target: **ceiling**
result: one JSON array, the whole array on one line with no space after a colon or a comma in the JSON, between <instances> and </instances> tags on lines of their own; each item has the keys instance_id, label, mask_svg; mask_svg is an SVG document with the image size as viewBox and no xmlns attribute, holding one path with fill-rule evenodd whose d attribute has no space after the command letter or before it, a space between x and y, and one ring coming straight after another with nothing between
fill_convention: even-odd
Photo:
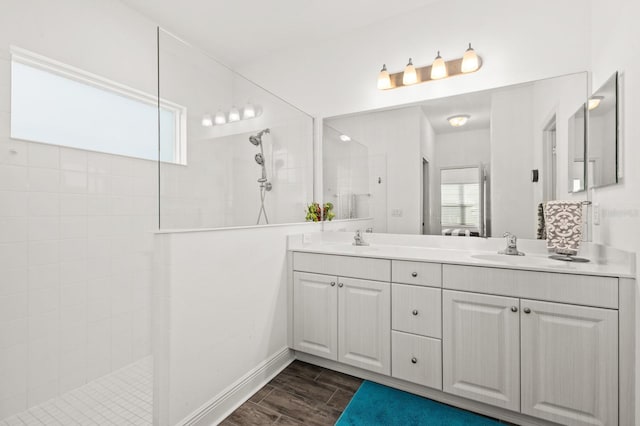
<instances>
[{"instance_id":1,"label":"ceiling","mask_svg":"<svg viewBox=\"0 0 640 426\"><path fill-rule=\"evenodd\" d=\"M234 66L266 56L281 49L308 45L322 40L326 40L424 6L440 0L348 0L254 0L250 1L214 0L186 0L179 2L172 0L120 0L153 20L166 30L205 50L227 65Z\"/></svg>"},{"instance_id":2,"label":"ceiling","mask_svg":"<svg viewBox=\"0 0 640 426\"><path fill-rule=\"evenodd\" d=\"M483 129L488 129L490 126L490 120L492 96L492 91L484 91L480 92L472 93L462 95L431 100L420 105L436 134ZM451 126L448 122L447 118L456 115L469 115L470 117L465 126L456 128Z\"/></svg>"}]
</instances>

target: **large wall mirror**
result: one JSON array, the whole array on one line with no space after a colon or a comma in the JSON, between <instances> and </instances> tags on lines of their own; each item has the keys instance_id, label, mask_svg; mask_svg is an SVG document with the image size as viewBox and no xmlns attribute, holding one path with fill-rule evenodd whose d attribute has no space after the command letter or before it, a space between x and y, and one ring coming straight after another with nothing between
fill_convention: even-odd
<instances>
[{"instance_id":1,"label":"large wall mirror","mask_svg":"<svg viewBox=\"0 0 640 426\"><path fill-rule=\"evenodd\" d=\"M508 231L524 238L536 238L537 204L555 199L586 201L584 106L588 96L587 73L578 73L518 85L426 101L383 110L334 117L324 120L323 155L323 183L325 200L337 204L337 219L373 217L374 232L444 235L501 236Z\"/></svg>"}]
</instances>

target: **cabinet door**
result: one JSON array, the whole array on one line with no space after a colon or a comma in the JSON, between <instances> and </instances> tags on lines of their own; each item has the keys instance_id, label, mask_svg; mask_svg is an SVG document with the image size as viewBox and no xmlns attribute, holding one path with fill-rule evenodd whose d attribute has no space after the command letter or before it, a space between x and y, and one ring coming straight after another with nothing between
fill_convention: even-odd
<instances>
[{"instance_id":1,"label":"cabinet door","mask_svg":"<svg viewBox=\"0 0 640 426\"><path fill-rule=\"evenodd\" d=\"M294 340L294 349L333 360L337 360L337 277L310 273L294 272L294 302L293 306L294 312L294 322L293 326Z\"/></svg>"},{"instance_id":2,"label":"cabinet door","mask_svg":"<svg viewBox=\"0 0 640 426\"><path fill-rule=\"evenodd\" d=\"M390 335L391 331L390 310L390 283L344 278L340 277L338 293L338 335L339 361L351 365L383 374L390 375Z\"/></svg>"},{"instance_id":3,"label":"cabinet door","mask_svg":"<svg viewBox=\"0 0 640 426\"><path fill-rule=\"evenodd\" d=\"M521 300L522 377L522 413L567 425L618 425L618 312L613 310L525 300Z\"/></svg>"},{"instance_id":4,"label":"cabinet door","mask_svg":"<svg viewBox=\"0 0 640 426\"><path fill-rule=\"evenodd\" d=\"M443 290L443 390L449 393L516 411L520 409L520 380L519 299Z\"/></svg>"}]
</instances>

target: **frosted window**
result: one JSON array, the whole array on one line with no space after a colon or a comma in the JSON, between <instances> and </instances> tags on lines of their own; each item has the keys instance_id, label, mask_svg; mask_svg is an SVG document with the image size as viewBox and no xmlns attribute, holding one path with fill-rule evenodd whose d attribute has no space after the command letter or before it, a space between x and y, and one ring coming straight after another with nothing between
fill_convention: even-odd
<instances>
[{"instance_id":1,"label":"frosted window","mask_svg":"<svg viewBox=\"0 0 640 426\"><path fill-rule=\"evenodd\" d=\"M116 90L109 90L103 81L95 85L83 75L77 79L12 60L11 100L11 138L20 139L152 160L158 160L158 108L152 99L143 99L125 95L120 87ZM160 156L162 161L177 163L181 162L182 142L179 136L180 110L160 108L161 136Z\"/></svg>"}]
</instances>

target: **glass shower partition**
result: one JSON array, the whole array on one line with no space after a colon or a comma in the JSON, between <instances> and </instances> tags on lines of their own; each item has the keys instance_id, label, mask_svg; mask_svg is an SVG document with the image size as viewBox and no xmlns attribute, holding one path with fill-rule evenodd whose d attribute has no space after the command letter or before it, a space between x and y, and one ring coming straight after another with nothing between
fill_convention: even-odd
<instances>
[{"instance_id":1,"label":"glass shower partition","mask_svg":"<svg viewBox=\"0 0 640 426\"><path fill-rule=\"evenodd\" d=\"M305 206L313 201L313 118L193 47L160 29L158 35L159 147L159 228L164 229L199 229L304 222Z\"/></svg>"}]
</instances>

